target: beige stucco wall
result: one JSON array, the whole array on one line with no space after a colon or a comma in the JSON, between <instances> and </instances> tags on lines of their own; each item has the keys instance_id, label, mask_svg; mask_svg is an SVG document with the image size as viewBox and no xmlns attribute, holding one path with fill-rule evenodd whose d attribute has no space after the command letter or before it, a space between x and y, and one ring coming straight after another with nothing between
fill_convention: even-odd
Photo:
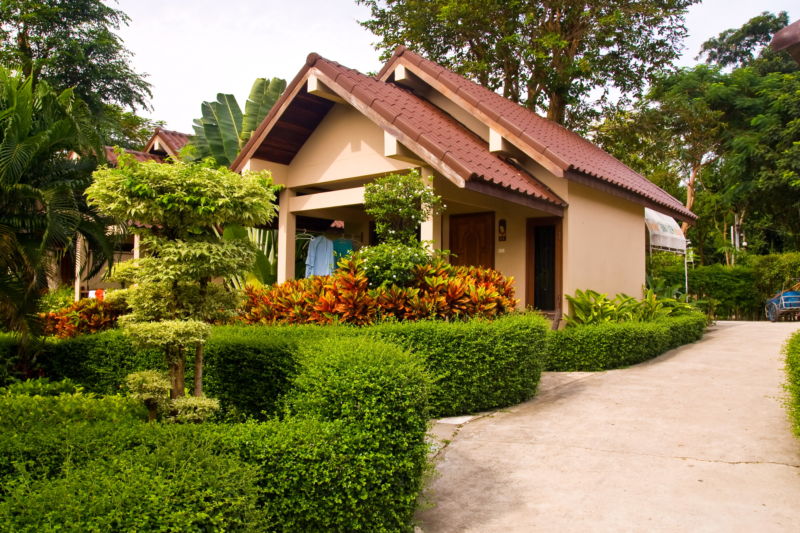
<instances>
[{"instance_id":1,"label":"beige stucco wall","mask_svg":"<svg viewBox=\"0 0 800 533\"><path fill-rule=\"evenodd\" d=\"M411 168L414 164L384 157L384 137L382 129L355 109L346 105L338 104L333 107L294 158L288 168L287 185L291 187L306 186L391 172Z\"/></svg>"},{"instance_id":2,"label":"beige stucco wall","mask_svg":"<svg viewBox=\"0 0 800 533\"><path fill-rule=\"evenodd\" d=\"M569 182L569 206L564 222L564 274L564 294L574 294L576 289L592 289L612 296L620 292L640 298L642 286L645 282L645 250L644 207L625 200L575 183Z\"/></svg>"}]
</instances>

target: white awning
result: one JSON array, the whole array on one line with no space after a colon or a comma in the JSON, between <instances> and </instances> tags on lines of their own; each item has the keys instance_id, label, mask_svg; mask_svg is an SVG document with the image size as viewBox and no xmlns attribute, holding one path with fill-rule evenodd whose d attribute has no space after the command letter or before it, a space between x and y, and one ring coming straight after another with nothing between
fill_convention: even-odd
<instances>
[{"instance_id":1,"label":"white awning","mask_svg":"<svg viewBox=\"0 0 800 533\"><path fill-rule=\"evenodd\" d=\"M645 221L649 234L651 249L665 250L683 254L686 254L686 240L682 231L679 225L673 218L648 208L645 208Z\"/></svg>"}]
</instances>

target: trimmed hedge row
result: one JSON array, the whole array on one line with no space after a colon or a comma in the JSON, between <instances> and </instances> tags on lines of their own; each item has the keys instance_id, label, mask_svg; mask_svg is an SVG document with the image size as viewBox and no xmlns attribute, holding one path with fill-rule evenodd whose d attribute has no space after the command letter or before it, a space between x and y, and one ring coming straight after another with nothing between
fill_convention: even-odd
<instances>
[{"instance_id":1,"label":"trimmed hedge row","mask_svg":"<svg viewBox=\"0 0 800 533\"><path fill-rule=\"evenodd\" d=\"M535 314L512 314L490 321L447 322L435 321L424 321L413 323L390 323L375 326L366 330L370 335L385 339L423 356L426 368L435 381L430 400L432 414L437 417L458 415L518 404L534 396L540 377L549 324L543 317Z\"/></svg>"},{"instance_id":2,"label":"trimmed hedge row","mask_svg":"<svg viewBox=\"0 0 800 533\"><path fill-rule=\"evenodd\" d=\"M701 339L706 326L706 316L698 313L648 322L612 323L577 327L551 332L547 341L545 369L551 371L598 371L632 365L655 357L668 350Z\"/></svg>"},{"instance_id":3,"label":"trimmed hedge row","mask_svg":"<svg viewBox=\"0 0 800 533\"><path fill-rule=\"evenodd\" d=\"M535 314L511 314L493 320L396 322L361 328L346 326L224 326L215 328L205 350L204 383L206 394L219 399L224 411L234 419L271 415L279 411L281 398L289 390L301 360L319 342L326 339L367 337L386 340L423 357L426 369L435 379L431 394L431 412L433 416L456 415L516 404L533 396L539 380L545 340L549 327L545 319ZM125 376L134 371L164 367L162 354L157 351L137 351L118 329L97 334L50 342L40 358L47 375L55 379L69 378L83 385L87 391L103 394L116 394ZM187 365L187 379L191 378L191 365Z\"/></svg>"},{"instance_id":4,"label":"trimmed hedge row","mask_svg":"<svg viewBox=\"0 0 800 533\"><path fill-rule=\"evenodd\" d=\"M387 343L364 338L328 340L317 344L304 357L287 400L287 418L263 423L182 425L146 424L142 408L121 397L95 398L78 394L45 397L0 394L0 430L5 437L0 444L0 524L12 531L47 531L66 526L75 531L265 531L408 531L426 464L427 393L430 383L419 358Z\"/></svg>"},{"instance_id":5,"label":"trimmed hedge row","mask_svg":"<svg viewBox=\"0 0 800 533\"><path fill-rule=\"evenodd\" d=\"M792 420L795 432L800 437L800 331L794 333L787 343L785 348L786 360L787 386L789 394L789 400L788 404L790 416Z\"/></svg>"}]
</instances>

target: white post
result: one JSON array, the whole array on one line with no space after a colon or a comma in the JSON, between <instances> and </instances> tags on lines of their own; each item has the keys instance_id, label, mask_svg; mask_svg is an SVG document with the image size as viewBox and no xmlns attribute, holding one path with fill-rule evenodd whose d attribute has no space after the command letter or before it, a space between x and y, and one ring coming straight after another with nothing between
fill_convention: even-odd
<instances>
[{"instance_id":1,"label":"white post","mask_svg":"<svg viewBox=\"0 0 800 533\"><path fill-rule=\"evenodd\" d=\"M279 200L278 223L278 259L277 280L278 284L295 277L295 248L296 226L296 216L290 210L290 206L291 198L295 197L295 192L285 187L280 193Z\"/></svg>"},{"instance_id":2,"label":"white post","mask_svg":"<svg viewBox=\"0 0 800 533\"><path fill-rule=\"evenodd\" d=\"M84 249L84 240L82 236L78 235L76 240L75 251L75 265L74 288L74 301L78 301L80 299L81 289L81 278L85 254Z\"/></svg>"},{"instance_id":3,"label":"white post","mask_svg":"<svg viewBox=\"0 0 800 533\"><path fill-rule=\"evenodd\" d=\"M431 251L442 248L442 241L441 237L442 233L442 215L433 215L421 224L420 233L420 240L428 243L429 248L432 247ZM422 179L427 186L432 189L434 188L434 176L432 171L427 167L422 167L421 171Z\"/></svg>"}]
</instances>

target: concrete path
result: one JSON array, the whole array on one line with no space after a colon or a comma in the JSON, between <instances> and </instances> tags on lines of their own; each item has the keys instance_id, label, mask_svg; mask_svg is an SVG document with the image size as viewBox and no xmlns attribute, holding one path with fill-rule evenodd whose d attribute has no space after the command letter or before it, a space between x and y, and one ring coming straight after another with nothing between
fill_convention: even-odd
<instances>
[{"instance_id":1,"label":"concrete path","mask_svg":"<svg viewBox=\"0 0 800 533\"><path fill-rule=\"evenodd\" d=\"M594 532L598 531L743 532L800 532L800 440L793 437L784 407L782 344L799 323L720 322L700 342L674 350L650 362L626 369L597 373L545 373L537 398L515 407L474 419L446 420L434 427L434 433L453 440L439 452L436 475L427 492L431 506L418 514L419 529L425 532Z\"/></svg>"}]
</instances>

